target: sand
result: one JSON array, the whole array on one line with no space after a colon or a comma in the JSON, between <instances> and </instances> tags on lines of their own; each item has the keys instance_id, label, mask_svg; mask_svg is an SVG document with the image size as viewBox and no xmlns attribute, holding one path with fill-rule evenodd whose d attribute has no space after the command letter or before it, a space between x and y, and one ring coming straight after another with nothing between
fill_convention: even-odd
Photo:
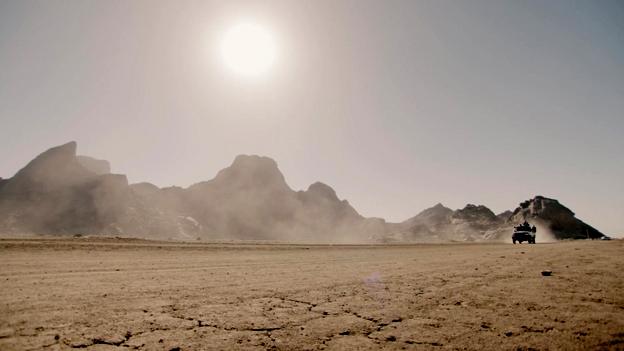
<instances>
[{"instance_id":1,"label":"sand","mask_svg":"<svg viewBox=\"0 0 624 351\"><path fill-rule=\"evenodd\" d=\"M208 244L182 244L146 241L78 239L0 239L0 350L60 350L78 348L89 350L125 349L156 350L253 349L304 350L391 349L441 350L624 349L624 241L583 241L530 245L494 244L452 244L396 246L332 246ZM540 274L549 269L551 277Z\"/></svg>"}]
</instances>

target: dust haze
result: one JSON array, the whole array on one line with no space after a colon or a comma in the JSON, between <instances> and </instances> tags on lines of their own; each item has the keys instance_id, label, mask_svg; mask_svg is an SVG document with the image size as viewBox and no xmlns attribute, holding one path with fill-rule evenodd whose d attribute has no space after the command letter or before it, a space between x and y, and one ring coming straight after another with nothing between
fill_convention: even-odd
<instances>
[{"instance_id":1,"label":"dust haze","mask_svg":"<svg viewBox=\"0 0 624 351\"><path fill-rule=\"evenodd\" d=\"M537 227L537 231L536 242L539 243L552 243L556 241L556 237L551 230L549 226L545 224L540 222L536 222L534 225Z\"/></svg>"},{"instance_id":2,"label":"dust haze","mask_svg":"<svg viewBox=\"0 0 624 351\"><path fill-rule=\"evenodd\" d=\"M106 1L58 0L0 0L0 350L185 350L624 350L624 211L624 118L624 25L623 1L458 1L298 0L229 1L161 0Z\"/></svg>"}]
</instances>

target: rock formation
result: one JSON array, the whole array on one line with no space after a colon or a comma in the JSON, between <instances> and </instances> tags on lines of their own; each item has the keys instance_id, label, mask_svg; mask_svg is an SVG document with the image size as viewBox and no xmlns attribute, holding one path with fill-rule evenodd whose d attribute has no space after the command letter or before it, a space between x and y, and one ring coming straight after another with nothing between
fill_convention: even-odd
<instances>
[{"instance_id":1,"label":"rock formation","mask_svg":"<svg viewBox=\"0 0 624 351\"><path fill-rule=\"evenodd\" d=\"M551 231L556 239L594 239L603 237L604 235L594 228L575 217L575 213L566 207L560 204L557 200L540 196L534 198L523 202L513 211L512 215L509 219L509 223L519 223L525 220L542 225Z\"/></svg>"},{"instance_id":2,"label":"rock formation","mask_svg":"<svg viewBox=\"0 0 624 351\"><path fill-rule=\"evenodd\" d=\"M455 211L438 204L401 223L389 223L379 218L364 218L345 200L341 200L330 186L317 181L304 191L294 191L287 184L275 161L267 157L239 155L230 166L220 171L213 179L195 184L187 188L174 187L160 188L147 182L129 185L125 175L110 174L110 166L107 161L76 155L76 142L72 142L44 151L9 179L0 179L0 234L34 233L39 234L78 234L117 235L158 239L193 240L267 240L297 242L420 242L506 240L510 237L513 225L526 220L546 228L558 239L600 238L604 235L576 218L573 212L555 200L539 196L524 202L517 209L496 215L485 206L469 204Z\"/></svg>"},{"instance_id":3,"label":"rock formation","mask_svg":"<svg viewBox=\"0 0 624 351\"><path fill-rule=\"evenodd\" d=\"M105 160L101 160L97 159L87 156L82 156L80 155L76 157L77 160L83 167L92 172L99 175L107 174L111 173L111 170L109 162Z\"/></svg>"},{"instance_id":4,"label":"rock formation","mask_svg":"<svg viewBox=\"0 0 624 351\"><path fill-rule=\"evenodd\" d=\"M454 211L440 204L425 210L413 217L401 223L398 228L376 236L376 240L383 242L419 242L452 241L481 241L485 240L510 241L514 226L525 221L538 226L538 238L569 239L594 239L604 237L599 231L576 218L574 213L556 200L546 198L541 195L523 202L513 211L505 211L497 215L485 206L468 204L463 208Z\"/></svg>"},{"instance_id":5,"label":"rock formation","mask_svg":"<svg viewBox=\"0 0 624 351\"><path fill-rule=\"evenodd\" d=\"M125 208L127 180L124 175L99 175L83 167L76 157L76 143L72 142L51 149L43 153L30 162L13 177L3 182L0 192L0 228L2 232L17 233L28 232L69 234L67 233L99 232L105 229Z\"/></svg>"},{"instance_id":6,"label":"rock formation","mask_svg":"<svg viewBox=\"0 0 624 351\"><path fill-rule=\"evenodd\" d=\"M491 235L492 230L497 230L504 222L485 206L469 204L463 208L454 211L440 204L438 204L421 212L417 215L401 223L398 229L387 236L385 241L394 242L420 242L443 241L477 241L484 240Z\"/></svg>"},{"instance_id":7,"label":"rock formation","mask_svg":"<svg viewBox=\"0 0 624 351\"><path fill-rule=\"evenodd\" d=\"M500 220L504 221L508 221L513 214L513 212L509 210L506 210L496 215Z\"/></svg>"},{"instance_id":8,"label":"rock formation","mask_svg":"<svg viewBox=\"0 0 624 351\"><path fill-rule=\"evenodd\" d=\"M9 180L0 180L0 233L84 234L117 235L162 239L195 240L264 240L319 242L346 242L363 241L374 232L382 230L384 220L363 218L346 200L340 200L332 188L322 183L312 184L307 191L293 191L287 184L275 161L266 157L241 155L236 158L231 166L220 171L214 179L195 184L186 189L178 187L161 188L149 183L128 184L126 176L110 174L109 162L76 155L76 143L72 142L43 152Z\"/></svg>"}]
</instances>

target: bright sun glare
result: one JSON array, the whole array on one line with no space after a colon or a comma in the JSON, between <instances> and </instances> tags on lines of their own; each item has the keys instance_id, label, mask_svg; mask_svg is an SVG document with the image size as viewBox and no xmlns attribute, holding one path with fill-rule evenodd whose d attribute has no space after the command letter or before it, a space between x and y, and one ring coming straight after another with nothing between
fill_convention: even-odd
<instances>
[{"instance_id":1,"label":"bright sun glare","mask_svg":"<svg viewBox=\"0 0 624 351\"><path fill-rule=\"evenodd\" d=\"M252 23L242 23L232 27L226 32L221 45L221 52L225 65L236 73L247 76L256 76L265 72L271 67L275 60L276 56L276 47L272 34L264 28Z\"/></svg>"}]
</instances>

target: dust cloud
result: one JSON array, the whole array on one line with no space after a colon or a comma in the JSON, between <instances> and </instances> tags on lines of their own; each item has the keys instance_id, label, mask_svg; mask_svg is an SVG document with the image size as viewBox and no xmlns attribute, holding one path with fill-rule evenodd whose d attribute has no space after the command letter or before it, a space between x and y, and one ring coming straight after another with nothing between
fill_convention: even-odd
<instances>
[{"instance_id":1,"label":"dust cloud","mask_svg":"<svg viewBox=\"0 0 624 351\"><path fill-rule=\"evenodd\" d=\"M536 237L536 242L539 243L549 243L556 242L557 240L555 236L546 223L537 222L533 223L532 224L536 226L537 230Z\"/></svg>"}]
</instances>

